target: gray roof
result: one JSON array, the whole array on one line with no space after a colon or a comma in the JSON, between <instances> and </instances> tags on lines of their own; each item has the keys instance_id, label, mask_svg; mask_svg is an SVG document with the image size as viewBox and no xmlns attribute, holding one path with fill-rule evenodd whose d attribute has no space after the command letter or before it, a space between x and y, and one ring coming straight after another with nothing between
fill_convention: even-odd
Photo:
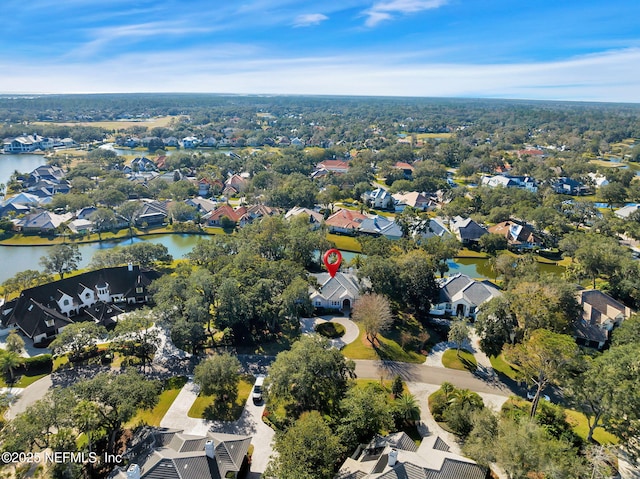
<instances>
[{"instance_id":1,"label":"gray roof","mask_svg":"<svg viewBox=\"0 0 640 479\"><path fill-rule=\"evenodd\" d=\"M451 276L442 284L439 294L439 303L446 303L455 301L454 297L458 295L463 295L469 302L478 306L495 296L501 294L497 286L487 280L483 281L477 281L464 274L459 273Z\"/></svg>"},{"instance_id":2,"label":"gray roof","mask_svg":"<svg viewBox=\"0 0 640 479\"><path fill-rule=\"evenodd\" d=\"M487 229L477 223L469 218L464 219L459 216L453 218L452 227L458 234L461 241L476 241L482 236L488 233Z\"/></svg>"},{"instance_id":3,"label":"gray roof","mask_svg":"<svg viewBox=\"0 0 640 479\"><path fill-rule=\"evenodd\" d=\"M396 222L381 216L373 216L375 217L363 219L358 228L359 232L398 238L403 236L401 227Z\"/></svg>"},{"instance_id":4,"label":"gray roof","mask_svg":"<svg viewBox=\"0 0 640 479\"><path fill-rule=\"evenodd\" d=\"M360 285L355 275L347 273L337 272L333 278L327 273L319 273L314 275L317 279L320 286L317 293L327 300L339 300L345 293L355 298L359 297L360 291Z\"/></svg>"}]
</instances>

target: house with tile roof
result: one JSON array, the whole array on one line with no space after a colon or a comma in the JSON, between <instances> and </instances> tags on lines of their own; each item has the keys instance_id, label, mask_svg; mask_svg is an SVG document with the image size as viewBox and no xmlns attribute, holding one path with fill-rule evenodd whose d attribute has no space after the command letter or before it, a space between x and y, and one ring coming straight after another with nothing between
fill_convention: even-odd
<instances>
[{"instance_id":1,"label":"house with tile roof","mask_svg":"<svg viewBox=\"0 0 640 479\"><path fill-rule=\"evenodd\" d=\"M159 273L152 270L143 270L138 266L131 265L126 266L107 268L87 272L71 277L23 290L18 298L11 312L3 321L5 326L15 325L24 335L33 340L36 344L53 338L67 325L75 321L100 318L105 327L110 325L106 320L117 314L119 308L109 311L109 305L144 304L150 300L149 286L153 280L159 277Z\"/></svg>"},{"instance_id":2,"label":"house with tile roof","mask_svg":"<svg viewBox=\"0 0 640 479\"><path fill-rule=\"evenodd\" d=\"M318 288L310 287L310 297L312 305L317 308L330 309L346 313L351 310L356 299L360 297L360 292L362 288L367 286L366 282L360 281L353 273L345 273L338 271L333 278L329 273L319 273L311 275L316 278L318 284Z\"/></svg>"},{"instance_id":3,"label":"house with tile roof","mask_svg":"<svg viewBox=\"0 0 640 479\"><path fill-rule=\"evenodd\" d=\"M124 454L130 465L125 469L118 467L109 475L109 479L214 479L237 478L240 471L247 460L247 455L252 437L247 436L209 432L205 435L196 435L186 434L181 430L161 428L153 428L149 434L145 429L146 437Z\"/></svg>"},{"instance_id":4,"label":"house with tile roof","mask_svg":"<svg viewBox=\"0 0 640 479\"><path fill-rule=\"evenodd\" d=\"M336 159L328 159L330 160L325 160L321 162L316 165L316 170L325 170L329 172L338 173L346 173L349 169L350 165L347 161Z\"/></svg>"},{"instance_id":5,"label":"house with tile roof","mask_svg":"<svg viewBox=\"0 0 640 479\"><path fill-rule=\"evenodd\" d=\"M530 226L517 223L513 221L504 221L488 228L489 233L496 234L505 237L510 249L521 250L528 250L537 249L543 247L543 241L541 237L536 234L534 230Z\"/></svg>"},{"instance_id":6,"label":"house with tile roof","mask_svg":"<svg viewBox=\"0 0 640 479\"><path fill-rule=\"evenodd\" d=\"M573 335L578 343L590 347L594 347L599 349L603 348L610 339L612 331L633 314L633 310L601 291L593 289L578 291L577 298L583 310L582 318L578 322L573 325Z\"/></svg>"},{"instance_id":7,"label":"house with tile roof","mask_svg":"<svg viewBox=\"0 0 640 479\"><path fill-rule=\"evenodd\" d=\"M225 217L237 224L245 213L247 211L245 207L240 207L236 209L227 204L223 204L203 217L207 226L214 227L221 226L221 221L223 217Z\"/></svg>"},{"instance_id":8,"label":"house with tile roof","mask_svg":"<svg viewBox=\"0 0 640 479\"><path fill-rule=\"evenodd\" d=\"M439 296L430 310L430 314L436 316L455 316L475 319L478 311L484 304L494 298L503 295L497 286L487 280L481 281L475 280L464 274L458 273L440 281Z\"/></svg>"},{"instance_id":9,"label":"house with tile roof","mask_svg":"<svg viewBox=\"0 0 640 479\"><path fill-rule=\"evenodd\" d=\"M325 223L329 229L329 231L333 233L356 234L360 225L367 217L367 216L356 211L344 209L340 209L326 219Z\"/></svg>"},{"instance_id":10,"label":"house with tile roof","mask_svg":"<svg viewBox=\"0 0 640 479\"><path fill-rule=\"evenodd\" d=\"M448 445L437 435L425 437L419 446L403 432L383 436L377 436L368 444L359 446L355 453L344 462L335 479L486 479L489 474L488 469L479 465L469 458L453 453Z\"/></svg>"},{"instance_id":11,"label":"house with tile roof","mask_svg":"<svg viewBox=\"0 0 640 479\"><path fill-rule=\"evenodd\" d=\"M249 183L249 180L238 174L232 174L225 182L225 187L232 187L235 191L239 193L245 190Z\"/></svg>"}]
</instances>

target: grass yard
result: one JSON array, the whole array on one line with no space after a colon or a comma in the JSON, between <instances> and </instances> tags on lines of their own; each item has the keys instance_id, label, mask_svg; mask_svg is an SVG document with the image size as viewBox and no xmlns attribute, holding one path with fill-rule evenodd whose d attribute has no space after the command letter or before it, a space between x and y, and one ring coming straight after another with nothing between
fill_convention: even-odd
<instances>
[{"instance_id":1,"label":"grass yard","mask_svg":"<svg viewBox=\"0 0 640 479\"><path fill-rule=\"evenodd\" d=\"M565 412L567 420L571 425L574 432L584 440L586 440L589 428L587 419L585 415L579 412L565 408ZM616 444L620 441L617 437L609 433L599 426L594 430L593 439L600 444Z\"/></svg>"},{"instance_id":2,"label":"grass yard","mask_svg":"<svg viewBox=\"0 0 640 479\"><path fill-rule=\"evenodd\" d=\"M490 256L483 252L474 251L467 248L462 248L458 253L455 258L473 258L488 259L489 257Z\"/></svg>"},{"instance_id":3,"label":"grass yard","mask_svg":"<svg viewBox=\"0 0 640 479\"><path fill-rule=\"evenodd\" d=\"M20 388L24 388L32 384L38 380L46 376L51 373L40 373L38 374L30 375L26 374L20 375L16 375L17 380L11 387ZM9 387L9 386L6 382L5 377L0 377L0 387Z\"/></svg>"},{"instance_id":4,"label":"grass yard","mask_svg":"<svg viewBox=\"0 0 640 479\"><path fill-rule=\"evenodd\" d=\"M188 412L188 416L194 418L201 418L209 420L215 420L234 421L240 418L246 401L248 400L253 384L253 377L249 382L248 378L242 378L239 384L238 397L232 407L215 407L215 396L209 396L200 394Z\"/></svg>"},{"instance_id":5,"label":"grass yard","mask_svg":"<svg viewBox=\"0 0 640 479\"><path fill-rule=\"evenodd\" d=\"M168 410L175 400L180 391L186 382L186 377L176 377L170 379L159 397L158 404L150 410L139 410L135 416L126 424L126 427L131 427L139 424L144 423L150 426L158 426Z\"/></svg>"},{"instance_id":6,"label":"grass yard","mask_svg":"<svg viewBox=\"0 0 640 479\"><path fill-rule=\"evenodd\" d=\"M339 235L330 233L326 235L326 239L331 242L335 244L336 248L341 250L359 253L361 253L361 246L355 237Z\"/></svg>"},{"instance_id":7,"label":"grass yard","mask_svg":"<svg viewBox=\"0 0 640 479\"><path fill-rule=\"evenodd\" d=\"M50 125L73 126L86 126L111 130L115 130L124 129L136 126L144 126L148 128L160 127L164 127L168 126L174 117L172 116L165 116L146 120L141 120L137 121L133 120L121 121L107 121L85 122L33 122L34 125Z\"/></svg>"},{"instance_id":8,"label":"grass yard","mask_svg":"<svg viewBox=\"0 0 640 479\"><path fill-rule=\"evenodd\" d=\"M345 357L352 359L385 360L397 361L411 363L422 363L426 360L426 356L413 351L408 351L404 349L395 341L381 335L378 336L378 345L374 348L366 338L365 334L362 330L357 340L352 343L345 346L342 350Z\"/></svg>"},{"instance_id":9,"label":"grass yard","mask_svg":"<svg viewBox=\"0 0 640 479\"><path fill-rule=\"evenodd\" d=\"M498 356L490 356L489 358L492 366L494 370L500 374L505 376L515 381L516 381L517 370L509 363L505 360L503 355L501 354Z\"/></svg>"},{"instance_id":10,"label":"grass yard","mask_svg":"<svg viewBox=\"0 0 640 479\"><path fill-rule=\"evenodd\" d=\"M466 370L472 372L477 369L477 362L472 353L463 349L460 350L459 357L456 349L447 349L443 355L442 360L442 364L447 368L462 370Z\"/></svg>"}]
</instances>

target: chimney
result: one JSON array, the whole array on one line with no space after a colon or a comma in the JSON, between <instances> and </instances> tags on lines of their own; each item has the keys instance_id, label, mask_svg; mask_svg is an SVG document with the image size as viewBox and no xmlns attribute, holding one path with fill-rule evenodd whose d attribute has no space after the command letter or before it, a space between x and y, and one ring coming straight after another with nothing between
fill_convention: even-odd
<instances>
[{"instance_id":1,"label":"chimney","mask_svg":"<svg viewBox=\"0 0 640 479\"><path fill-rule=\"evenodd\" d=\"M128 265L128 271L131 272L133 271L133 263L129 262Z\"/></svg>"},{"instance_id":2,"label":"chimney","mask_svg":"<svg viewBox=\"0 0 640 479\"><path fill-rule=\"evenodd\" d=\"M127 470L127 479L140 479L141 475L140 467L136 464L131 464Z\"/></svg>"},{"instance_id":3,"label":"chimney","mask_svg":"<svg viewBox=\"0 0 640 479\"><path fill-rule=\"evenodd\" d=\"M389 467L393 467L395 466L397 462L398 452L396 449L391 449L391 450L388 455L388 463Z\"/></svg>"},{"instance_id":4,"label":"chimney","mask_svg":"<svg viewBox=\"0 0 640 479\"><path fill-rule=\"evenodd\" d=\"M212 440L208 440L205 444L205 452L206 456L212 459L216 458L215 457L215 446L213 441Z\"/></svg>"}]
</instances>

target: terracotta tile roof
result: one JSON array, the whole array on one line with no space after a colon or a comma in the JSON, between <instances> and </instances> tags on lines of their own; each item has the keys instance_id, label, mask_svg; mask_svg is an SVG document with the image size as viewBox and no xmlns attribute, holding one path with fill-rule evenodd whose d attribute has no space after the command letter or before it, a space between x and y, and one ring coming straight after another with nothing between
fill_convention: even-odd
<instances>
[{"instance_id":1,"label":"terracotta tile roof","mask_svg":"<svg viewBox=\"0 0 640 479\"><path fill-rule=\"evenodd\" d=\"M366 219L367 216L356 211L344 209L341 209L329 217L325 222L328 226L336 228L353 229L357 229L362 221Z\"/></svg>"}]
</instances>

